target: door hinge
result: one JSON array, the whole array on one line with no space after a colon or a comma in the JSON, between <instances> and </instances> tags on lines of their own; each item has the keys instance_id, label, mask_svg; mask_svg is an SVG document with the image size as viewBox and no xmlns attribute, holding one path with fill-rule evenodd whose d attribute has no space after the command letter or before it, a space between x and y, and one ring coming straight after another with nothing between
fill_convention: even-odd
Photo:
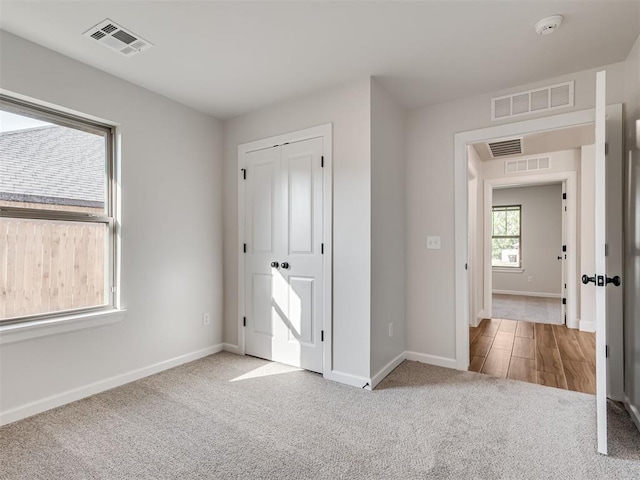
<instances>
[{"instance_id":1,"label":"door hinge","mask_svg":"<svg viewBox=\"0 0 640 480\"><path fill-rule=\"evenodd\" d=\"M247 251L247 244L245 243L243 243L243 253L246 253Z\"/></svg>"},{"instance_id":2,"label":"door hinge","mask_svg":"<svg viewBox=\"0 0 640 480\"><path fill-rule=\"evenodd\" d=\"M565 305L567 304L567 300L566 298L562 298L562 304Z\"/></svg>"},{"instance_id":3,"label":"door hinge","mask_svg":"<svg viewBox=\"0 0 640 480\"><path fill-rule=\"evenodd\" d=\"M324 330L321 330L321 342L324 342Z\"/></svg>"},{"instance_id":4,"label":"door hinge","mask_svg":"<svg viewBox=\"0 0 640 480\"><path fill-rule=\"evenodd\" d=\"M465 270L468 270L468 265L469 264L465 263Z\"/></svg>"},{"instance_id":5,"label":"door hinge","mask_svg":"<svg viewBox=\"0 0 640 480\"><path fill-rule=\"evenodd\" d=\"M609 151L609 144L607 143L605 143L605 155L608 155Z\"/></svg>"},{"instance_id":6,"label":"door hinge","mask_svg":"<svg viewBox=\"0 0 640 480\"><path fill-rule=\"evenodd\" d=\"M321 156L321 168L324 168L324 156Z\"/></svg>"},{"instance_id":7,"label":"door hinge","mask_svg":"<svg viewBox=\"0 0 640 480\"><path fill-rule=\"evenodd\" d=\"M563 193L562 196L562 197L565 201L567 198L567 193Z\"/></svg>"},{"instance_id":8,"label":"door hinge","mask_svg":"<svg viewBox=\"0 0 640 480\"><path fill-rule=\"evenodd\" d=\"M246 180L246 177L247 171L244 167L243 169L241 169L243 180Z\"/></svg>"},{"instance_id":9,"label":"door hinge","mask_svg":"<svg viewBox=\"0 0 640 480\"><path fill-rule=\"evenodd\" d=\"M246 317L243 317L243 327L246 327Z\"/></svg>"},{"instance_id":10,"label":"door hinge","mask_svg":"<svg viewBox=\"0 0 640 480\"><path fill-rule=\"evenodd\" d=\"M112 287L111 288L111 292L113 293L117 292L117 288L118 287L114 286Z\"/></svg>"},{"instance_id":11,"label":"door hinge","mask_svg":"<svg viewBox=\"0 0 640 480\"><path fill-rule=\"evenodd\" d=\"M605 257L608 256L609 251L608 244L605 244L604 253L605 251L604 255L605 253Z\"/></svg>"},{"instance_id":12,"label":"door hinge","mask_svg":"<svg viewBox=\"0 0 640 480\"><path fill-rule=\"evenodd\" d=\"M567 252L567 246L565 245L562 246L562 251L565 252Z\"/></svg>"},{"instance_id":13,"label":"door hinge","mask_svg":"<svg viewBox=\"0 0 640 480\"><path fill-rule=\"evenodd\" d=\"M321 243L321 254L324 254L324 243Z\"/></svg>"},{"instance_id":14,"label":"door hinge","mask_svg":"<svg viewBox=\"0 0 640 480\"><path fill-rule=\"evenodd\" d=\"M607 344L605 347L605 357L608 358L609 356L609 347Z\"/></svg>"}]
</instances>

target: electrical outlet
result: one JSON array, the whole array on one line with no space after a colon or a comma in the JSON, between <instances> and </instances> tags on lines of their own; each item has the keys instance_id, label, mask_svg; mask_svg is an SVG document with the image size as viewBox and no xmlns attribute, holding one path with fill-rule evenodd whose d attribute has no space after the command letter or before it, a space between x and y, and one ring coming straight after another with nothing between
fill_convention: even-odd
<instances>
[{"instance_id":1,"label":"electrical outlet","mask_svg":"<svg viewBox=\"0 0 640 480\"><path fill-rule=\"evenodd\" d=\"M532 276L528 276L527 278L527 282L529 283L533 283L533 278Z\"/></svg>"},{"instance_id":2,"label":"electrical outlet","mask_svg":"<svg viewBox=\"0 0 640 480\"><path fill-rule=\"evenodd\" d=\"M430 236L428 237L427 238L427 249L440 249L441 247L441 237L437 236Z\"/></svg>"},{"instance_id":3,"label":"electrical outlet","mask_svg":"<svg viewBox=\"0 0 640 480\"><path fill-rule=\"evenodd\" d=\"M204 313L202 316L202 320L203 326L206 326L210 324L210 314L208 313Z\"/></svg>"},{"instance_id":4,"label":"electrical outlet","mask_svg":"<svg viewBox=\"0 0 640 480\"><path fill-rule=\"evenodd\" d=\"M389 337L393 337L393 323L389 323L389 328L388 326L389 332Z\"/></svg>"}]
</instances>

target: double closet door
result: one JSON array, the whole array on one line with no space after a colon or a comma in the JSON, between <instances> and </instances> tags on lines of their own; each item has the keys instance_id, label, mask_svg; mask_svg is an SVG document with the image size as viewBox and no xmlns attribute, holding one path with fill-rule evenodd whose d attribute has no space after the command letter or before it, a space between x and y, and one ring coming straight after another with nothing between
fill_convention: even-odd
<instances>
[{"instance_id":1,"label":"double closet door","mask_svg":"<svg viewBox=\"0 0 640 480\"><path fill-rule=\"evenodd\" d=\"M323 357L322 341L323 297L323 172L322 159L323 139L320 137L250 152L244 155L245 165L245 255L245 350L246 354L287 364L322 373Z\"/></svg>"}]
</instances>

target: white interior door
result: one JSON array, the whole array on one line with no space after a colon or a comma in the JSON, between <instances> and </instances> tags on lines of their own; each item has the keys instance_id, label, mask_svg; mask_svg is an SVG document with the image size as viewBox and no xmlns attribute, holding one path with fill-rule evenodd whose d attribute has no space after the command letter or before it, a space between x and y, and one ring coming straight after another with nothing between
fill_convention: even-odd
<instances>
[{"instance_id":1,"label":"white interior door","mask_svg":"<svg viewBox=\"0 0 640 480\"><path fill-rule=\"evenodd\" d=\"M247 153L245 157L246 175L245 204L245 234L247 240L245 266L245 310L246 314L245 349L247 354L304 368L311 371L322 372L323 358L322 346L323 286L322 242L323 212L322 138L316 138Z\"/></svg>"},{"instance_id":2,"label":"white interior door","mask_svg":"<svg viewBox=\"0 0 640 480\"><path fill-rule=\"evenodd\" d=\"M245 201L245 311L246 315L245 350L247 354L268 359L272 359L272 341L273 337L272 304L274 276L275 271L270 264L277 260L282 247L283 239L278 225L282 223L282 196L277 194L281 189L280 147L249 152L245 157L246 174Z\"/></svg>"},{"instance_id":3,"label":"white interior door","mask_svg":"<svg viewBox=\"0 0 640 480\"><path fill-rule=\"evenodd\" d=\"M566 251L568 243L567 225L568 221L567 200L567 186L566 181L562 181L562 197L561 232L562 242L561 251L558 256L561 263L561 290L562 294L561 307L561 317L560 322L566 325L567 323L567 304L568 300L567 281L567 253Z\"/></svg>"},{"instance_id":4,"label":"white interior door","mask_svg":"<svg viewBox=\"0 0 640 480\"><path fill-rule=\"evenodd\" d=\"M606 257L606 94L606 71L597 72L595 120L595 187L594 191L595 209L595 272L593 280L595 287L596 357L597 430L597 437L598 453L607 454L607 382L606 299L607 272Z\"/></svg>"}]
</instances>

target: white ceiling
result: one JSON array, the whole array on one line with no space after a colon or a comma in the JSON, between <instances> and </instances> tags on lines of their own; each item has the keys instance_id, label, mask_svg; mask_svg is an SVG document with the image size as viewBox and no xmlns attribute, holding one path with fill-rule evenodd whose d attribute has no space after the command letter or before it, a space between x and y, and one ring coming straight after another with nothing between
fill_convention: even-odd
<instances>
[{"instance_id":1,"label":"white ceiling","mask_svg":"<svg viewBox=\"0 0 640 480\"><path fill-rule=\"evenodd\" d=\"M135 1L0 1L0 28L220 118L230 117L319 89L370 75L377 76L407 109L509 87L624 60L640 32L640 2L608 0L592 1L521 1L325 2L255 2ZM83 31L108 17L154 44L154 48L128 59L82 36ZM566 18L561 28L551 36L538 36L532 27L541 17L559 13Z\"/></svg>"},{"instance_id":2,"label":"white ceiling","mask_svg":"<svg viewBox=\"0 0 640 480\"><path fill-rule=\"evenodd\" d=\"M579 148L583 146L595 144L595 131L594 124L586 124L577 126L553 130L534 133L524 136L522 142L522 156L529 156ZM486 142L472 144L479 157L482 161L494 160ZM509 155L511 156L498 157L501 159L514 157L519 155Z\"/></svg>"}]
</instances>

